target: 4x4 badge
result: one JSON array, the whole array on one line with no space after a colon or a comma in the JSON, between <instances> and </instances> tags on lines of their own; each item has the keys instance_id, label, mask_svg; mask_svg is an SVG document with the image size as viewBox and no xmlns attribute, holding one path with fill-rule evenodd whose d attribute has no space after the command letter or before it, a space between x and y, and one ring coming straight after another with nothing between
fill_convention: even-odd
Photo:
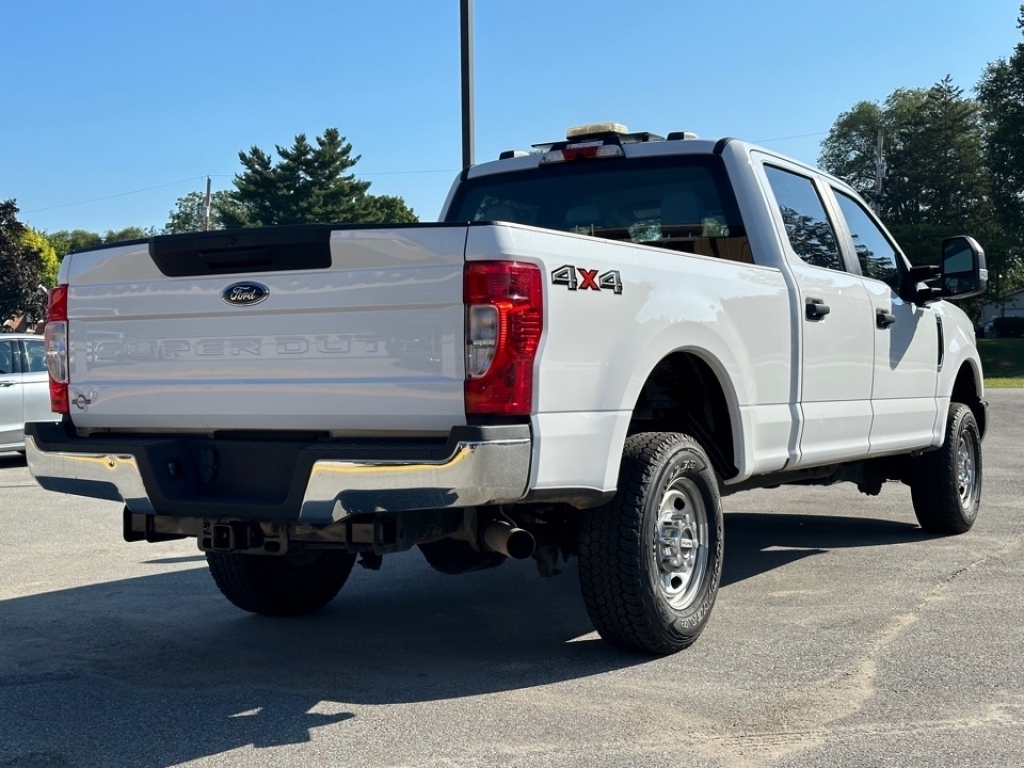
<instances>
[{"instance_id":1,"label":"4x4 badge","mask_svg":"<svg viewBox=\"0 0 1024 768\"><path fill-rule=\"evenodd\" d=\"M587 269L570 265L564 265L552 271L551 276L553 285L565 285L570 291L585 290L593 290L597 291L608 290L619 296L622 292L622 284L619 271L615 270L605 272L599 275L596 269Z\"/></svg>"}]
</instances>

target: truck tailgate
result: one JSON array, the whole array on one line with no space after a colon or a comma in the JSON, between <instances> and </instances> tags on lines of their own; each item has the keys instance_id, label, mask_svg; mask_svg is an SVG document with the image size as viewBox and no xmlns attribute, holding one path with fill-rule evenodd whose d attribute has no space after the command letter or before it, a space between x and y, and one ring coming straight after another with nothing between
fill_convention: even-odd
<instances>
[{"instance_id":1,"label":"truck tailgate","mask_svg":"<svg viewBox=\"0 0 1024 768\"><path fill-rule=\"evenodd\" d=\"M268 429L422 433L443 432L464 422L464 318L462 281L466 228L455 224L349 228L312 225L170 237L70 255L62 279L68 283L71 418L77 427L136 429ZM282 239L293 231L294 245Z\"/></svg>"}]
</instances>

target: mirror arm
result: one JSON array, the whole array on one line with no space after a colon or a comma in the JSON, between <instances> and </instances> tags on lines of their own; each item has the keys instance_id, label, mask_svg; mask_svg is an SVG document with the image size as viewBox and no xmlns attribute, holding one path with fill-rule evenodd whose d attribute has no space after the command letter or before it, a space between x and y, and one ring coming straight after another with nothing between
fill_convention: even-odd
<instances>
[{"instance_id":1,"label":"mirror arm","mask_svg":"<svg viewBox=\"0 0 1024 768\"><path fill-rule=\"evenodd\" d=\"M914 302L922 306L939 301L943 298L943 293L941 288L929 286L924 286L916 291Z\"/></svg>"},{"instance_id":2,"label":"mirror arm","mask_svg":"<svg viewBox=\"0 0 1024 768\"><path fill-rule=\"evenodd\" d=\"M911 280L915 283L928 281L940 277L942 273L942 266L934 265L926 265L924 266L915 266L910 268L909 275Z\"/></svg>"}]
</instances>

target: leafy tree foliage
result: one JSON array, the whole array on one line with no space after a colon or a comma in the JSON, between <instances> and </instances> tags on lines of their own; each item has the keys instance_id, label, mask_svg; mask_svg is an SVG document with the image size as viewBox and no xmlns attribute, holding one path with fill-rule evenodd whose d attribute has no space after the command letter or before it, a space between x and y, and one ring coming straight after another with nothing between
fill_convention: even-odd
<instances>
[{"instance_id":1,"label":"leafy tree foliage","mask_svg":"<svg viewBox=\"0 0 1024 768\"><path fill-rule=\"evenodd\" d=\"M59 260L63 259L66 254L74 251L87 249L102 244L103 239L100 234L81 229L74 230L60 230L50 233L43 233L43 235L54 250Z\"/></svg>"},{"instance_id":2,"label":"leafy tree foliage","mask_svg":"<svg viewBox=\"0 0 1024 768\"><path fill-rule=\"evenodd\" d=\"M1024 232L1024 43L1018 43L1009 59L1000 59L988 66L977 87L978 99L988 126L986 157L991 177L993 206L999 224L1019 235ZM1018 15L1017 26L1024 33L1024 4Z\"/></svg>"},{"instance_id":3,"label":"leafy tree foliage","mask_svg":"<svg viewBox=\"0 0 1024 768\"><path fill-rule=\"evenodd\" d=\"M928 89L897 89L880 105L863 101L838 117L823 145L819 162L826 170L845 179L871 201L913 264L937 263L939 243L942 238L965 233L973 234L985 247L990 269L990 289L995 295L1015 287L1020 275L1018 252L1006 232L998 226L992 202L992 178L985 154L987 125L978 103L968 97L947 77ZM881 199L875 199L877 130L883 130L885 170Z\"/></svg>"},{"instance_id":4,"label":"leafy tree foliage","mask_svg":"<svg viewBox=\"0 0 1024 768\"><path fill-rule=\"evenodd\" d=\"M948 77L926 90L899 89L890 95L883 106L863 101L839 117L824 142L819 162L828 171L843 178L868 199L873 199L876 186L876 151L877 134L880 128L885 138L885 171L882 198L875 201L876 211L893 227L929 226L959 231L969 223L976 223L988 214L987 177L983 160L983 127L977 106Z\"/></svg>"},{"instance_id":5,"label":"leafy tree foliage","mask_svg":"<svg viewBox=\"0 0 1024 768\"><path fill-rule=\"evenodd\" d=\"M364 205L362 223L416 223L418 219L414 212L405 204L404 199L398 196L384 195L368 195Z\"/></svg>"},{"instance_id":6,"label":"leafy tree foliage","mask_svg":"<svg viewBox=\"0 0 1024 768\"><path fill-rule=\"evenodd\" d=\"M47 240L44 235L26 226L21 238L21 244L30 251L37 254L39 260L41 284L48 288L55 286L60 265L60 261L54 249Z\"/></svg>"},{"instance_id":7,"label":"leafy tree foliage","mask_svg":"<svg viewBox=\"0 0 1024 768\"><path fill-rule=\"evenodd\" d=\"M24 313L32 320L39 320L45 315L46 295L40 288L45 279L44 256L32 246L36 241L28 229L17 218L18 209L13 199L0 202L0 317L6 318Z\"/></svg>"},{"instance_id":8,"label":"leafy tree foliage","mask_svg":"<svg viewBox=\"0 0 1024 768\"><path fill-rule=\"evenodd\" d=\"M352 145L334 128L328 128L322 136L315 137L316 146L309 143L304 134L298 134L292 147L275 147L280 160L273 162L271 156L256 146L238 155L244 170L234 178L235 191L229 193L229 198L218 202L217 211L224 226L257 226L314 222L347 222L358 223L391 221L406 222L417 221L415 215L399 197L370 195L370 182L358 180L350 171L360 158L351 155Z\"/></svg>"},{"instance_id":9,"label":"leafy tree foliage","mask_svg":"<svg viewBox=\"0 0 1024 768\"><path fill-rule=\"evenodd\" d=\"M822 144L822 149L818 162L822 168L843 179L868 200L872 200L876 182L876 171L875 152L878 131L887 129L889 120L885 110L875 102L860 101L848 112L842 113L836 120Z\"/></svg>"},{"instance_id":10,"label":"leafy tree foliage","mask_svg":"<svg viewBox=\"0 0 1024 768\"><path fill-rule=\"evenodd\" d=\"M201 191L195 191L178 198L175 204L175 208L169 212L169 220L162 229L162 234L177 234L193 232L199 232L204 230L206 206L206 194ZM229 192L223 191L216 191L211 194L211 201L209 229L220 229L224 228L220 210L231 205L231 197Z\"/></svg>"},{"instance_id":11,"label":"leafy tree foliage","mask_svg":"<svg viewBox=\"0 0 1024 768\"><path fill-rule=\"evenodd\" d=\"M125 241L133 240L146 239L158 233L154 227L145 228L136 226L130 226L119 230L108 230L103 236L102 240L104 244L108 244Z\"/></svg>"},{"instance_id":12,"label":"leafy tree foliage","mask_svg":"<svg viewBox=\"0 0 1024 768\"><path fill-rule=\"evenodd\" d=\"M153 236L156 232L155 228L144 228L136 226L131 226L118 230L108 230L103 234L80 229L72 230L60 230L50 233L44 232L40 234L52 248L59 262L69 253L76 251L85 250L101 245L130 240L144 239Z\"/></svg>"}]
</instances>

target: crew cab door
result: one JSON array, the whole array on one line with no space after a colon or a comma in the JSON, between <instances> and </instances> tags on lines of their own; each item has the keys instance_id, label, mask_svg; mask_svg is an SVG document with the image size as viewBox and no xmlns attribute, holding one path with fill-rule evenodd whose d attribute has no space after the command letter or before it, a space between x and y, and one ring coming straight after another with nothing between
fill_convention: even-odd
<instances>
[{"instance_id":1,"label":"crew cab door","mask_svg":"<svg viewBox=\"0 0 1024 768\"><path fill-rule=\"evenodd\" d=\"M932 309L902 299L897 293L903 280L904 261L896 246L862 203L840 189L833 187L844 250L855 255L856 263L863 275L861 279L871 299L874 330L874 372L872 394L873 419L870 435L870 453L877 454L923 447L932 444L938 406L936 397L940 353L937 321Z\"/></svg>"},{"instance_id":2,"label":"crew cab door","mask_svg":"<svg viewBox=\"0 0 1024 768\"><path fill-rule=\"evenodd\" d=\"M795 166L791 167L773 158L763 166L767 183L775 199L776 226L782 231L794 287L795 337L800 345L798 398L801 418L798 446L789 467L808 466L867 455L872 418L871 395L874 362L873 305L861 277L848 271L832 219L827 212L819 183Z\"/></svg>"},{"instance_id":3,"label":"crew cab door","mask_svg":"<svg viewBox=\"0 0 1024 768\"><path fill-rule=\"evenodd\" d=\"M22 384L24 422L41 421L58 421L59 417L52 413L51 407L48 376L45 359L43 338L21 340Z\"/></svg>"},{"instance_id":4,"label":"crew cab door","mask_svg":"<svg viewBox=\"0 0 1024 768\"><path fill-rule=\"evenodd\" d=\"M19 443L23 440L23 398L19 360L19 352L16 341L0 339L0 445Z\"/></svg>"}]
</instances>

